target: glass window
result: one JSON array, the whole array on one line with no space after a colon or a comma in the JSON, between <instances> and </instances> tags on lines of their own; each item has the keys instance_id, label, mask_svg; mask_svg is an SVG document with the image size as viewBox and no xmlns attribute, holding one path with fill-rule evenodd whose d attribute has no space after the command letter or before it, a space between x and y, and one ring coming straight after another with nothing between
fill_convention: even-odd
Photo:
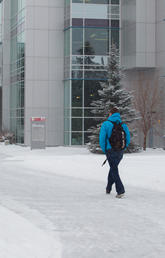
<instances>
[{"instance_id":1,"label":"glass window","mask_svg":"<svg viewBox=\"0 0 165 258\"><path fill-rule=\"evenodd\" d=\"M83 69L83 65L72 65L72 70L82 70ZM73 73L73 78L82 78L82 76L78 76L78 77L74 74Z\"/></svg>"},{"instance_id":2,"label":"glass window","mask_svg":"<svg viewBox=\"0 0 165 258\"><path fill-rule=\"evenodd\" d=\"M95 3L95 5L93 5L94 3L92 4L84 5L84 18L95 19L104 19L108 18L108 5L104 5L104 4L99 5Z\"/></svg>"},{"instance_id":3,"label":"glass window","mask_svg":"<svg viewBox=\"0 0 165 258\"><path fill-rule=\"evenodd\" d=\"M77 70L72 70L72 78L75 79L82 79L83 77L83 71Z\"/></svg>"},{"instance_id":4,"label":"glass window","mask_svg":"<svg viewBox=\"0 0 165 258\"><path fill-rule=\"evenodd\" d=\"M109 0L85 0L85 3L94 4L108 4L109 2Z\"/></svg>"},{"instance_id":5,"label":"glass window","mask_svg":"<svg viewBox=\"0 0 165 258\"><path fill-rule=\"evenodd\" d=\"M64 34L64 54L65 56L69 56L70 54L70 30L66 30Z\"/></svg>"},{"instance_id":6,"label":"glass window","mask_svg":"<svg viewBox=\"0 0 165 258\"><path fill-rule=\"evenodd\" d=\"M83 26L83 19L75 18L73 18L72 21L72 26Z\"/></svg>"},{"instance_id":7,"label":"glass window","mask_svg":"<svg viewBox=\"0 0 165 258\"><path fill-rule=\"evenodd\" d=\"M83 0L72 0L72 3L83 3Z\"/></svg>"},{"instance_id":8,"label":"glass window","mask_svg":"<svg viewBox=\"0 0 165 258\"><path fill-rule=\"evenodd\" d=\"M119 49L119 30L112 30L111 33L111 44L115 44L118 49Z\"/></svg>"},{"instance_id":9,"label":"glass window","mask_svg":"<svg viewBox=\"0 0 165 258\"><path fill-rule=\"evenodd\" d=\"M100 81L90 80L85 80L84 83L84 106L86 107L90 107L91 102L94 100L100 99L99 98L98 91L100 88Z\"/></svg>"},{"instance_id":10,"label":"glass window","mask_svg":"<svg viewBox=\"0 0 165 258\"><path fill-rule=\"evenodd\" d=\"M90 5L88 1L88 4L78 3L76 3L72 4L72 18L81 18L98 19L104 19L108 18L108 5L104 4L101 4L99 5L95 3L90 3ZM103 3L103 0L102 1Z\"/></svg>"},{"instance_id":11,"label":"glass window","mask_svg":"<svg viewBox=\"0 0 165 258\"><path fill-rule=\"evenodd\" d=\"M82 145L82 133L72 133L72 143L71 141L72 145Z\"/></svg>"},{"instance_id":12,"label":"glass window","mask_svg":"<svg viewBox=\"0 0 165 258\"><path fill-rule=\"evenodd\" d=\"M119 28L119 20L111 20L111 27L114 28Z\"/></svg>"},{"instance_id":13,"label":"glass window","mask_svg":"<svg viewBox=\"0 0 165 258\"><path fill-rule=\"evenodd\" d=\"M65 81L64 84L64 106L65 108L69 108L71 104L70 103L70 81L68 80L69 81Z\"/></svg>"},{"instance_id":14,"label":"glass window","mask_svg":"<svg viewBox=\"0 0 165 258\"><path fill-rule=\"evenodd\" d=\"M83 56L72 56L72 64L83 64Z\"/></svg>"},{"instance_id":15,"label":"glass window","mask_svg":"<svg viewBox=\"0 0 165 258\"><path fill-rule=\"evenodd\" d=\"M85 28L85 45L84 49L85 55L107 55L109 47L109 30L105 29L99 29L89 28Z\"/></svg>"},{"instance_id":16,"label":"glass window","mask_svg":"<svg viewBox=\"0 0 165 258\"><path fill-rule=\"evenodd\" d=\"M90 27L109 27L109 20L105 19L85 19L85 26Z\"/></svg>"},{"instance_id":17,"label":"glass window","mask_svg":"<svg viewBox=\"0 0 165 258\"><path fill-rule=\"evenodd\" d=\"M98 113L96 113L96 114L92 112L93 108L85 108L84 111L84 117L98 117ZM96 108L95 109L96 111ZM98 110L99 110L99 109L98 108Z\"/></svg>"},{"instance_id":18,"label":"glass window","mask_svg":"<svg viewBox=\"0 0 165 258\"><path fill-rule=\"evenodd\" d=\"M65 132L64 135L64 143L65 145L69 145L69 137L70 133L69 132Z\"/></svg>"},{"instance_id":19,"label":"glass window","mask_svg":"<svg viewBox=\"0 0 165 258\"><path fill-rule=\"evenodd\" d=\"M91 118L85 118L84 121L84 131L87 131L90 127L95 126L97 125L98 121L95 120L97 119Z\"/></svg>"},{"instance_id":20,"label":"glass window","mask_svg":"<svg viewBox=\"0 0 165 258\"><path fill-rule=\"evenodd\" d=\"M82 93L83 81L81 80L73 80L72 83L72 107L82 107Z\"/></svg>"},{"instance_id":21,"label":"glass window","mask_svg":"<svg viewBox=\"0 0 165 258\"><path fill-rule=\"evenodd\" d=\"M111 4L115 4L119 5L119 0L111 0Z\"/></svg>"},{"instance_id":22,"label":"glass window","mask_svg":"<svg viewBox=\"0 0 165 258\"><path fill-rule=\"evenodd\" d=\"M84 60L85 65L95 65L95 62L92 60L94 60L94 56L90 55L92 56L88 55L90 56L86 56L85 55Z\"/></svg>"},{"instance_id":23,"label":"glass window","mask_svg":"<svg viewBox=\"0 0 165 258\"><path fill-rule=\"evenodd\" d=\"M82 3L73 3L72 6L71 13L72 11L71 16L72 18L76 18L83 19L84 14L83 9L84 11L84 4Z\"/></svg>"},{"instance_id":24,"label":"glass window","mask_svg":"<svg viewBox=\"0 0 165 258\"><path fill-rule=\"evenodd\" d=\"M94 57L90 56L90 57L85 56L84 60L85 64L93 64L98 65L107 66L107 56L92 56Z\"/></svg>"},{"instance_id":25,"label":"glass window","mask_svg":"<svg viewBox=\"0 0 165 258\"><path fill-rule=\"evenodd\" d=\"M95 71L89 70L91 71L85 71L84 76L85 79L102 79L102 80L107 78L107 71Z\"/></svg>"},{"instance_id":26,"label":"glass window","mask_svg":"<svg viewBox=\"0 0 165 258\"><path fill-rule=\"evenodd\" d=\"M72 54L74 55L78 54L79 55L83 55L83 28L73 28L72 31Z\"/></svg>"},{"instance_id":27,"label":"glass window","mask_svg":"<svg viewBox=\"0 0 165 258\"><path fill-rule=\"evenodd\" d=\"M82 131L82 119L80 118L72 118L72 131Z\"/></svg>"},{"instance_id":28,"label":"glass window","mask_svg":"<svg viewBox=\"0 0 165 258\"><path fill-rule=\"evenodd\" d=\"M11 52L10 61L10 78L11 84L10 107L10 111L11 125L10 130L14 132L16 138L16 142L23 143L24 137L24 131L23 133L24 125L24 50L24 43L25 39L24 26L24 19L25 13L23 8L25 7L25 0L12 0L11 3L11 46L10 44L11 49L10 54Z\"/></svg>"},{"instance_id":29,"label":"glass window","mask_svg":"<svg viewBox=\"0 0 165 258\"><path fill-rule=\"evenodd\" d=\"M88 65L84 66L84 69L87 70L104 70L107 68L104 66L100 66L92 64L93 65ZM92 77L93 77L93 76L92 75Z\"/></svg>"},{"instance_id":30,"label":"glass window","mask_svg":"<svg viewBox=\"0 0 165 258\"><path fill-rule=\"evenodd\" d=\"M115 5L111 5L111 18L114 19L112 18L116 19L119 19L119 6Z\"/></svg>"},{"instance_id":31,"label":"glass window","mask_svg":"<svg viewBox=\"0 0 165 258\"><path fill-rule=\"evenodd\" d=\"M82 109L72 109L72 117L82 117Z\"/></svg>"}]
</instances>

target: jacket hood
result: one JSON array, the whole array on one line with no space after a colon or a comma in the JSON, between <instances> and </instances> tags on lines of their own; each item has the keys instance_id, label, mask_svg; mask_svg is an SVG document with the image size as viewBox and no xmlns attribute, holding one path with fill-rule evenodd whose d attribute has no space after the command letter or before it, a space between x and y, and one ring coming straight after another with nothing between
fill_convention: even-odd
<instances>
[{"instance_id":1,"label":"jacket hood","mask_svg":"<svg viewBox=\"0 0 165 258\"><path fill-rule=\"evenodd\" d=\"M108 121L114 122L118 122L121 123L122 121L121 120L120 113L115 113L111 115L108 119Z\"/></svg>"}]
</instances>

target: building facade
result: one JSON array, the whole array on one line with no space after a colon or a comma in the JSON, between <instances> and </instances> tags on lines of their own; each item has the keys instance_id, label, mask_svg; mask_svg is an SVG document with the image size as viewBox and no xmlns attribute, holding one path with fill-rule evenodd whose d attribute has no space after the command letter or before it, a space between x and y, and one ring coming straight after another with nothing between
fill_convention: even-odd
<instances>
[{"instance_id":1,"label":"building facade","mask_svg":"<svg viewBox=\"0 0 165 258\"><path fill-rule=\"evenodd\" d=\"M39 0L32 1L18 0L4 0L3 3L3 88L3 128L14 132L17 143L23 143L30 146L31 136L31 117L46 117L46 144L49 146L62 145L64 136L64 91L63 82L64 78L63 74L64 66L64 1L58 0L47 1Z\"/></svg>"},{"instance_id":2,"label":"building facade","mask_svg":"<svg viewBox=\"0 0 165 258\"><path fill-rule=\"evenodd\" d=\"M3 0L3 43L4 47L3 56L3 100L3 127L13 132L18 143L30 144L31 132L30 118L43 116L46 117L46 143L48 146L61 145L84 145L87 141L87 130L95 121L91 112L90 104L92 100L97 98L97 90L100 86L100 81L106 80L106 69L109 50L112 43L116 43L119 48L119 35L120 9L119 0L86 0L82 1L72 0Z\"/></svg>"},{"instance_id":3,"label":"building facade","mask_svg":"<svg viewBox=\"0 0 165 258\"><path fill-rule=\"evenodd\" d=\"M2 129L2 3L0 0L0 132Z\"/></svg>"},{"instance_id":4,"label":"building facade","mask_svg":"<svg viewBox=\"0 0 165 258\"><path fill-rule=\"evenodd\" d=\"M165 103L165 33L165 1L161 0L121 0L121 64L125 69L125 86L131 89L135 89L138 85L138 83L142 84L144 88L148 83L154 87L154 82L161 89L162 95L162 99L161 101ZM151 128L148 137L148 147L159 147L164 146L164 141L162 137L165 133L165 121L163 116L162 118L163 121L157 120L157 124L155 128ZM138 140L142 145L143 137L140 132L138 135L139 136ZM165 110L165 104L164 106L164 112Z\"/></svg>"},{"instance_id":5,"label":"building facade","mask_svg":"<svg viewBox=\"0 0 165 258\"><path fill-rule=\"evenodd\" d=\"M71 1L65 0L65 22L64 26L65 46L65 62L64 85L64 109L64 117L64 143L67 145L82 145L88 142L88 134L87 130L93 125L95 124L95 120L91 111L91 107L90 105L93 100L98 98L98 94L97 92L100 87L100 82L106 80L106 73L109 49L114 42L119 49L119 37L120 33L119 29L120 25L120 9L119 0L73 0Z\"/></svg>"},{"instance_id":6,"label":"building facade","mask_svg":"<svg viewBox=\"0 0 165 258\"><path fill-rule=\"evenodd\" d=\"M116 45L121 51L121 63L126 72L125 85L130 88L137 83L139 71L144 70L147 78L153 79L153 74L158 71L163 86L165 75L165 38L164 34L165 28L165 4L164 0L45 0L2 0L2 32L3 54L3 105L3 128L14 132L18 143L30 145L31 139L31 117L46 117L46 146L65 145L84 145L88 140L88 128L95 124L95 118L91 111L91 102L98 97L97 91L101 82L107 79L106 71L109 53L112 43Z\"/></svg>"}]
</instances>

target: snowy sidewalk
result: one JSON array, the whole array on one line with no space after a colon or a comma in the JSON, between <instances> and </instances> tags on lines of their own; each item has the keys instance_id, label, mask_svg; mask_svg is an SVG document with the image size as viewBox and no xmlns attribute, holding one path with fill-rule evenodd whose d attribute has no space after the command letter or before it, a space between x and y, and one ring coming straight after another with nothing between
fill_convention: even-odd
<instances>
[{"instance_id":1,"label":"snowy sidewalk","mask_svg":"<svg viewBox=\"0 0 165 258\"><path fill-rule=\"evenodd\" d=\"M85 148L70 148L60 147L41 150L30 151L29 148L22 148L18 146L0 146L0 205L1 205L13 211L34 226L33 230L37 228L42 231L45 237L49 236L55 240L58 235L62 247L61 258L155 258L164 258L165 254L165 169L165 152L162 150L149 150L144 153L125 155L120 167L121 175L126 187L126 197L120 200L115 198L115 188L110 195L105 195L105 186L107 178L108 166L101 167L104 156L90 154ZM29 241L30 251L34 243L27 234L27 241ZM8 256L4 258L30 258L26 256L18 257ZM6 239L1 235L4 244L8 245ZM60 246L57 240L54 245L56 248ZM55 251L53 251L49 258L54 258ZM10 219L15 221L19 221L19 217ZM41 240L40 247L48 248L43 246ZM23 228L22 232L26 232L26 228Z\"/></svg>"},{"instance_id":2,"label":"snowy sidewalk","mask_svg":"<svg viewBox=\"0 0 165 258\"><path fill-rule=\"evenodd\" d=\"M60 250L55 249L56 243L54 239L49 236L43 231L27 220L11 211L1 206L0 207L0 257L3 258L61 258Z\"/></svg>"}]
</instances>

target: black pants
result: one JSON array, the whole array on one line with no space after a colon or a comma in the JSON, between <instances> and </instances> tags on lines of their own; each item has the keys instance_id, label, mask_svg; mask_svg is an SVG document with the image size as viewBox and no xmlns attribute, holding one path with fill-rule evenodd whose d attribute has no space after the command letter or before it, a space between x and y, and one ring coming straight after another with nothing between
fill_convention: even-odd
<instances>
[{"instance_id":1,"label":"black pants","mask_svg":"<svg viewBox=\"0 0 165 258\"><path fill-rule=\"evenodd\" d=\"M109 171L107 187L106 189L109 191L111 191L113 183L114 184L115 182L116 192L119 194L121 194L125 192L125 190L122 182L119 175L118 166L123 157L123 151L118 151L108 150L107 155L106 153L107 157L110 167L110 171Z\"/></svg>"}]
</instances>

